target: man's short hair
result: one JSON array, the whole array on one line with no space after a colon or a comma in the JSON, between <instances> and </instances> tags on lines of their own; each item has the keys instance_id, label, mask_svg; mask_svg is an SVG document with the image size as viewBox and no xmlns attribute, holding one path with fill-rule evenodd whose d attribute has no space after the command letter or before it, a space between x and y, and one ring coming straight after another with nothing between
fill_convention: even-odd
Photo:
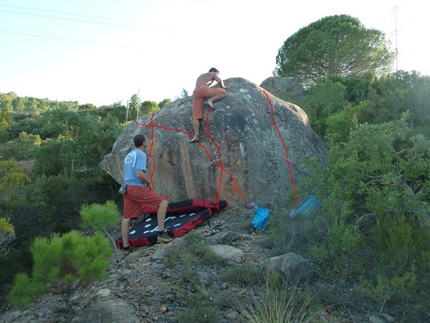
<instances>
[{"instance_id":1,"label":"man's short hair","mask_svg":"<svg viewBox=\"0 0 430 323\"><path fill-rule=\"evenodd\" d=\"M137 134L134 138L134 143L135 147L139 147L142 146L143 143L146 142L146 136L142 134Z\"/></svg>"},{"instance_id":2,"label":"man's short hair","mask_svg":"<svg viewBox=\"0 0 430 323\"><path fill-rule=\"evenodd\" d=\"M210 68L209 72L212 72L219 73L219 70L213 67L211 68Z\"/></svg>"}]
</instances>

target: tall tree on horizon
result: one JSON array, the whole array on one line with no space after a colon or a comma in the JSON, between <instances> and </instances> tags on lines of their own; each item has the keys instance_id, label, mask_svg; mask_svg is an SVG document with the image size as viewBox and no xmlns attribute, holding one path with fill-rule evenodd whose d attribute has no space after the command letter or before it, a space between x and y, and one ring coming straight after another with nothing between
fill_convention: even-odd
<instances>
[{"instance_id":1,"label":"tall tree on horizon","mask_svg":"<svg viewBox=\"0 0 430 323\"><path fill-rule=\"evenodd\" d=\"M304 85L314 84L318 77L346 77L352 75L364 76L385 75L389 73L395 56L389 49L389 43L385 38L385 34L375 29L367 29L359 20L348 15L336 15L323 18L304 27L287 39L279 50L276 59L277 66L274 71L274 76L293 77Z\"/></svg>"}]
</instances>

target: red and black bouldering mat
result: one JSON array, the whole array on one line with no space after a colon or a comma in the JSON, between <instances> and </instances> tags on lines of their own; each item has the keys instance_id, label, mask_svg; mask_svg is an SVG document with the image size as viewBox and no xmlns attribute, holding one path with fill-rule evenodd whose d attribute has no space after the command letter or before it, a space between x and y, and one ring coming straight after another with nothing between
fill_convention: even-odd
<instances>
[{"instance_id":1,"label":"red and black bouldering mat","mask_svg":"<svg viewBox=\"0 0 430 323\"><path fill-rule=\"evenodd\" d=\"M209 208L203 209L196 212L180 213L171 213L166 215L165 224L165 229L172 237L180 237L191 230L195 228L211 217L213 211ZM150 216L136 224L129 230L129 240L131 245L136 247L156 244L157 242L158 229L157 216ZM123 243L122 238L120 238L115 241L117 248L123 248Z\"/></svg>"},{"instance_id":2,"label":"red and black bouldering mat","mask_svg":"<svg viewBox=\"0 0 430 323\"><path fill-rule=\"evenodd\" d=\"M185 213L194 212L203 209L209 209L215 212L219 210L228 206L228 202L225 200L218 201L218 203L212 200L200 199L195 198L178 202L173 202L168 204L167 213ZM144 205L142 205L141 213L148 213L152 214L157 212L157 210L150 209Z\"/></svg>"}]
</instances>

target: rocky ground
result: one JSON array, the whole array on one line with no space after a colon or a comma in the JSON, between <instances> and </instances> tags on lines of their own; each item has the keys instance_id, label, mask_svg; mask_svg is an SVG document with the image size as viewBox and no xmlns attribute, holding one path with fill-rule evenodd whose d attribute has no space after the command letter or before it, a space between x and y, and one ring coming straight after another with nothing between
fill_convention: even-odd
<instances>
[{"instance_id":1,"label":"rocky ground","mask_svg":"<svg viewBox=\"0 0 430 323\"><path fill-rule=\"evenodd\" d=\"M20 322L24 323L47 322L148 322L164 322L169 323L178 322L177 316L186 309L184 301L191 291L188 287L178 283L182 267L167 268L163 262L170 249L182 243L182 238L177 238L172 243L141 247L123 259L119 254L113 258L109 271L111 278L87 289L76 292L72 297L74 304L73 311L60 311L65 306L62 300L52 295L48 295L36 303L28 311L18 311L10 308L0 316L0 322ZM194 230L205 236L206 242L210 245L220 244L233 247L244 252L238 257L233 256L229 260L232 266L239 266L246 262L259 266L267 257L268 251L261 246L260 240L264 238L264 233L252 234L249 230L249 225L255 213L242 207L227 208L214 215L211 221L212 227L217 226L214 233L206 224ZM328 293L336 293L347 302L338 307L334 304L321 309L310 322L362 323L367 322L377 323L396 322L389 314L380 313L376 314L356 309L346 291L332 284ZM195 268L195 277L201 286L211 286L211 295L206 295L209 301L222 297L228 293L240 297L244 295L259 297L253 291L222 280L215 265L214 267ZM233 306L225 306L216 318L195 317L194 322L215 322L219 323L236 322L244 322L240 312ZM326 282L316 282L315 286L326 286Z\"/></svg>"}]
</instances>

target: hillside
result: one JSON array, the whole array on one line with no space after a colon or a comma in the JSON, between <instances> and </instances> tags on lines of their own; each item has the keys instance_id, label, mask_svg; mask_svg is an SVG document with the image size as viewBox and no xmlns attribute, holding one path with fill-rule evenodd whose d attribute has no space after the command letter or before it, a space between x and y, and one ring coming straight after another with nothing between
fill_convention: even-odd
<instances>
[{"instance_id":1,"label":"hillside","mask_svg":"<svg viewBox=\"0 0 430 323\"><path fill-rule=\"evenodd\" d=\"M21 312L11 309L2 316L0 322L60 322L70 320L74 322L139 322L143 323L206 322L220 323L251 322L249 318L245 319L247 313L251 315L245 304L254 304L256 316L261 307L279 307L275 299L267 296L268 288L263 282L265 273L262 267L264 261L270 258L270 251L264 244L269 232L250 233L250 224L255 212L242 206L238 206L222 211L211 219L210 224L217 231L213 235L207 223L169 244L158 244L148 247L141 247L126 257L114 257L109 269L110 279L71 295L74 305L70 318L62 309L65 305L60 299L49 295L33 305L30 310ZM353 291L354 281L348 282L342 277L335 281L325 281L323 276L314 275L307 286L296 287L287 281L284 286L289 290L282 297L291 297L291 305L282 305L290 310L289 319L282 322L298 322L369 323L398 322L386 311L378 312L379 304L365 300ZM210 262L204 254L198 255L198 250L183 248L197 237L204 237L203 243L208 246L221 245L228 249L231 253L224 253L222 262L215 261ZM285 222L291 227L296 227L300 219L292 220L284 213ZM292 250L293 253L300 254L300 250ZM257 322L268 322L255 318ZM315 271L319 270L313 265Z\"/></svg>"}]
</instances>

